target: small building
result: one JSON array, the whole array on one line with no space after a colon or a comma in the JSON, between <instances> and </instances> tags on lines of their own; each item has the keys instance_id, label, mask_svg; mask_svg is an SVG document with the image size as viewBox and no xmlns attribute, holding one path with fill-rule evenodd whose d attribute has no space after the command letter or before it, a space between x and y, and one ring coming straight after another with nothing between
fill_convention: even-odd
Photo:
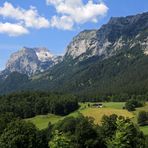
<instances>
[{"instance_id":1,"label":"small building","mask_svg":"<svg viewBox=\"0 0 148 148\"><path fill-rule=\"evenodd\" d=\"M102 108L103 106L103 104L99 103L96 103L92 104L92 107L98 108Z\"/></svg>"}]
</instances>

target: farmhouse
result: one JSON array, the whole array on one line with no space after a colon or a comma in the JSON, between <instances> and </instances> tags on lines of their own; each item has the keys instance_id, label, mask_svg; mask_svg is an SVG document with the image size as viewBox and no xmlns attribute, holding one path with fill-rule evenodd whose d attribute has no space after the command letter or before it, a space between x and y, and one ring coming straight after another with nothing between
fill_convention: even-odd
<instances>
[{"instance_id":1,"label":"farmhouse","mask_svg":"<svg viewBox=\"0 0 148 148\"><path fill-rule=\"evenodd\" d=\"M101 108L103 107L103 104L98 103L94 103L93 105L92 103L92 107Z\"/></svg>"}]
</instances>

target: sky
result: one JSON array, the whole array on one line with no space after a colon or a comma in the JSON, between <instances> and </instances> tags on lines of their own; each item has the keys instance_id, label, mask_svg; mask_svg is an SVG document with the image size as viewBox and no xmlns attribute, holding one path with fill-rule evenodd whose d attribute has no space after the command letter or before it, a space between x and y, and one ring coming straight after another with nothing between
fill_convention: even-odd
<instances>
[{"instance_id":1,"label":"sky","mask_svg":"<svg viewBox=\"0 0 148 148\"><path fill-rule=\"evenodd\" d=\"M111 17L115 17L133 15L144 12L148 12L148 0L0 0L0 70L4 69L6 63L11 54L16 51L23 47L45 47L49 49L53 54L58 55L64 54L67 46L74 36L80 32L87 29L98 29L104 24L108 22Z\"/></svg>"}]
</instances>

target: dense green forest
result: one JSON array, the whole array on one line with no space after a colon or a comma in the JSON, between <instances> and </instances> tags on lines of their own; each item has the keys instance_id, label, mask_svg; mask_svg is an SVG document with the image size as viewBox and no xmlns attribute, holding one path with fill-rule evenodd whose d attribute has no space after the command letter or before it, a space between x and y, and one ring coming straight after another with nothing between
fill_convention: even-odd
<instances>
[{"instance_id":1,"label":"dense green forest","mask_svg":"<svg viewBox=\"0 0 148 148\"><path fill-rule=\"evenodd\" d=\"M17 117L24 118L32 117L36 115L40 115L44 114L51 113L58 115L66 115L75 110L79 108L78 103L74 95L67 95L55 93L51 93L33 92L35 93L28 92L24 92L22 93L14 93L9 95L5 95L0 97L0 113L11 112Z\"/></svg>"}]
</instances>

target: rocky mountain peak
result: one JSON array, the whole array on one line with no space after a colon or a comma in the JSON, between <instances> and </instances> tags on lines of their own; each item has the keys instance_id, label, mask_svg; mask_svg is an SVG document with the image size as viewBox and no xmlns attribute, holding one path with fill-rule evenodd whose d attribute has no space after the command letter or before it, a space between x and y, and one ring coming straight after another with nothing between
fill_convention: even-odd
<instances>
[{"instance_id":1,"label":"rocky mountain peak","mask_svg":"<svg viewBox=\"0 0 148 148\"><path fill-rule=\"evenodd\" d=\"M6 65L6 69L10 71L10 72L14 72L16 71L20 73L26 74L30 76L31 74L35 73L38 68L39 62L38 58L34 50L33 50L29 48L23 47L22 49L16 52L11 55L9 60L8 61Z\"/></svg>"},{"instance_id":2,"label":"rocky mountain peak","mask_svg":"<svg viewBox=\"0 0 148 148\"><path fill-rule=\"evenodd\" d=\"M37 57L38 55L38 59L42 62L48 61L52 59L54 56L55 55L51 54L51 52L46 48L34 48L34 52L35 50Z\"/></svg>"},{"instance_id":3,"label":"rocky mountain peak","mask_svg":"<svg viewBox=\"0 0 148 148\"><path fill-rule=\"evenodd\" d=\"M34 74L38 72L42 72L46 70L56 64L61 61L61 57L53 56L47 48L33 48L23 47L23 48L16 52L11 55L9 60L8 61L6 65L6 69L4 71L10 72L18 72L23 74L27 74L28 76L32 76ZM4 73L6 72L2 72Z\"/></svg>"}]
</instances>

